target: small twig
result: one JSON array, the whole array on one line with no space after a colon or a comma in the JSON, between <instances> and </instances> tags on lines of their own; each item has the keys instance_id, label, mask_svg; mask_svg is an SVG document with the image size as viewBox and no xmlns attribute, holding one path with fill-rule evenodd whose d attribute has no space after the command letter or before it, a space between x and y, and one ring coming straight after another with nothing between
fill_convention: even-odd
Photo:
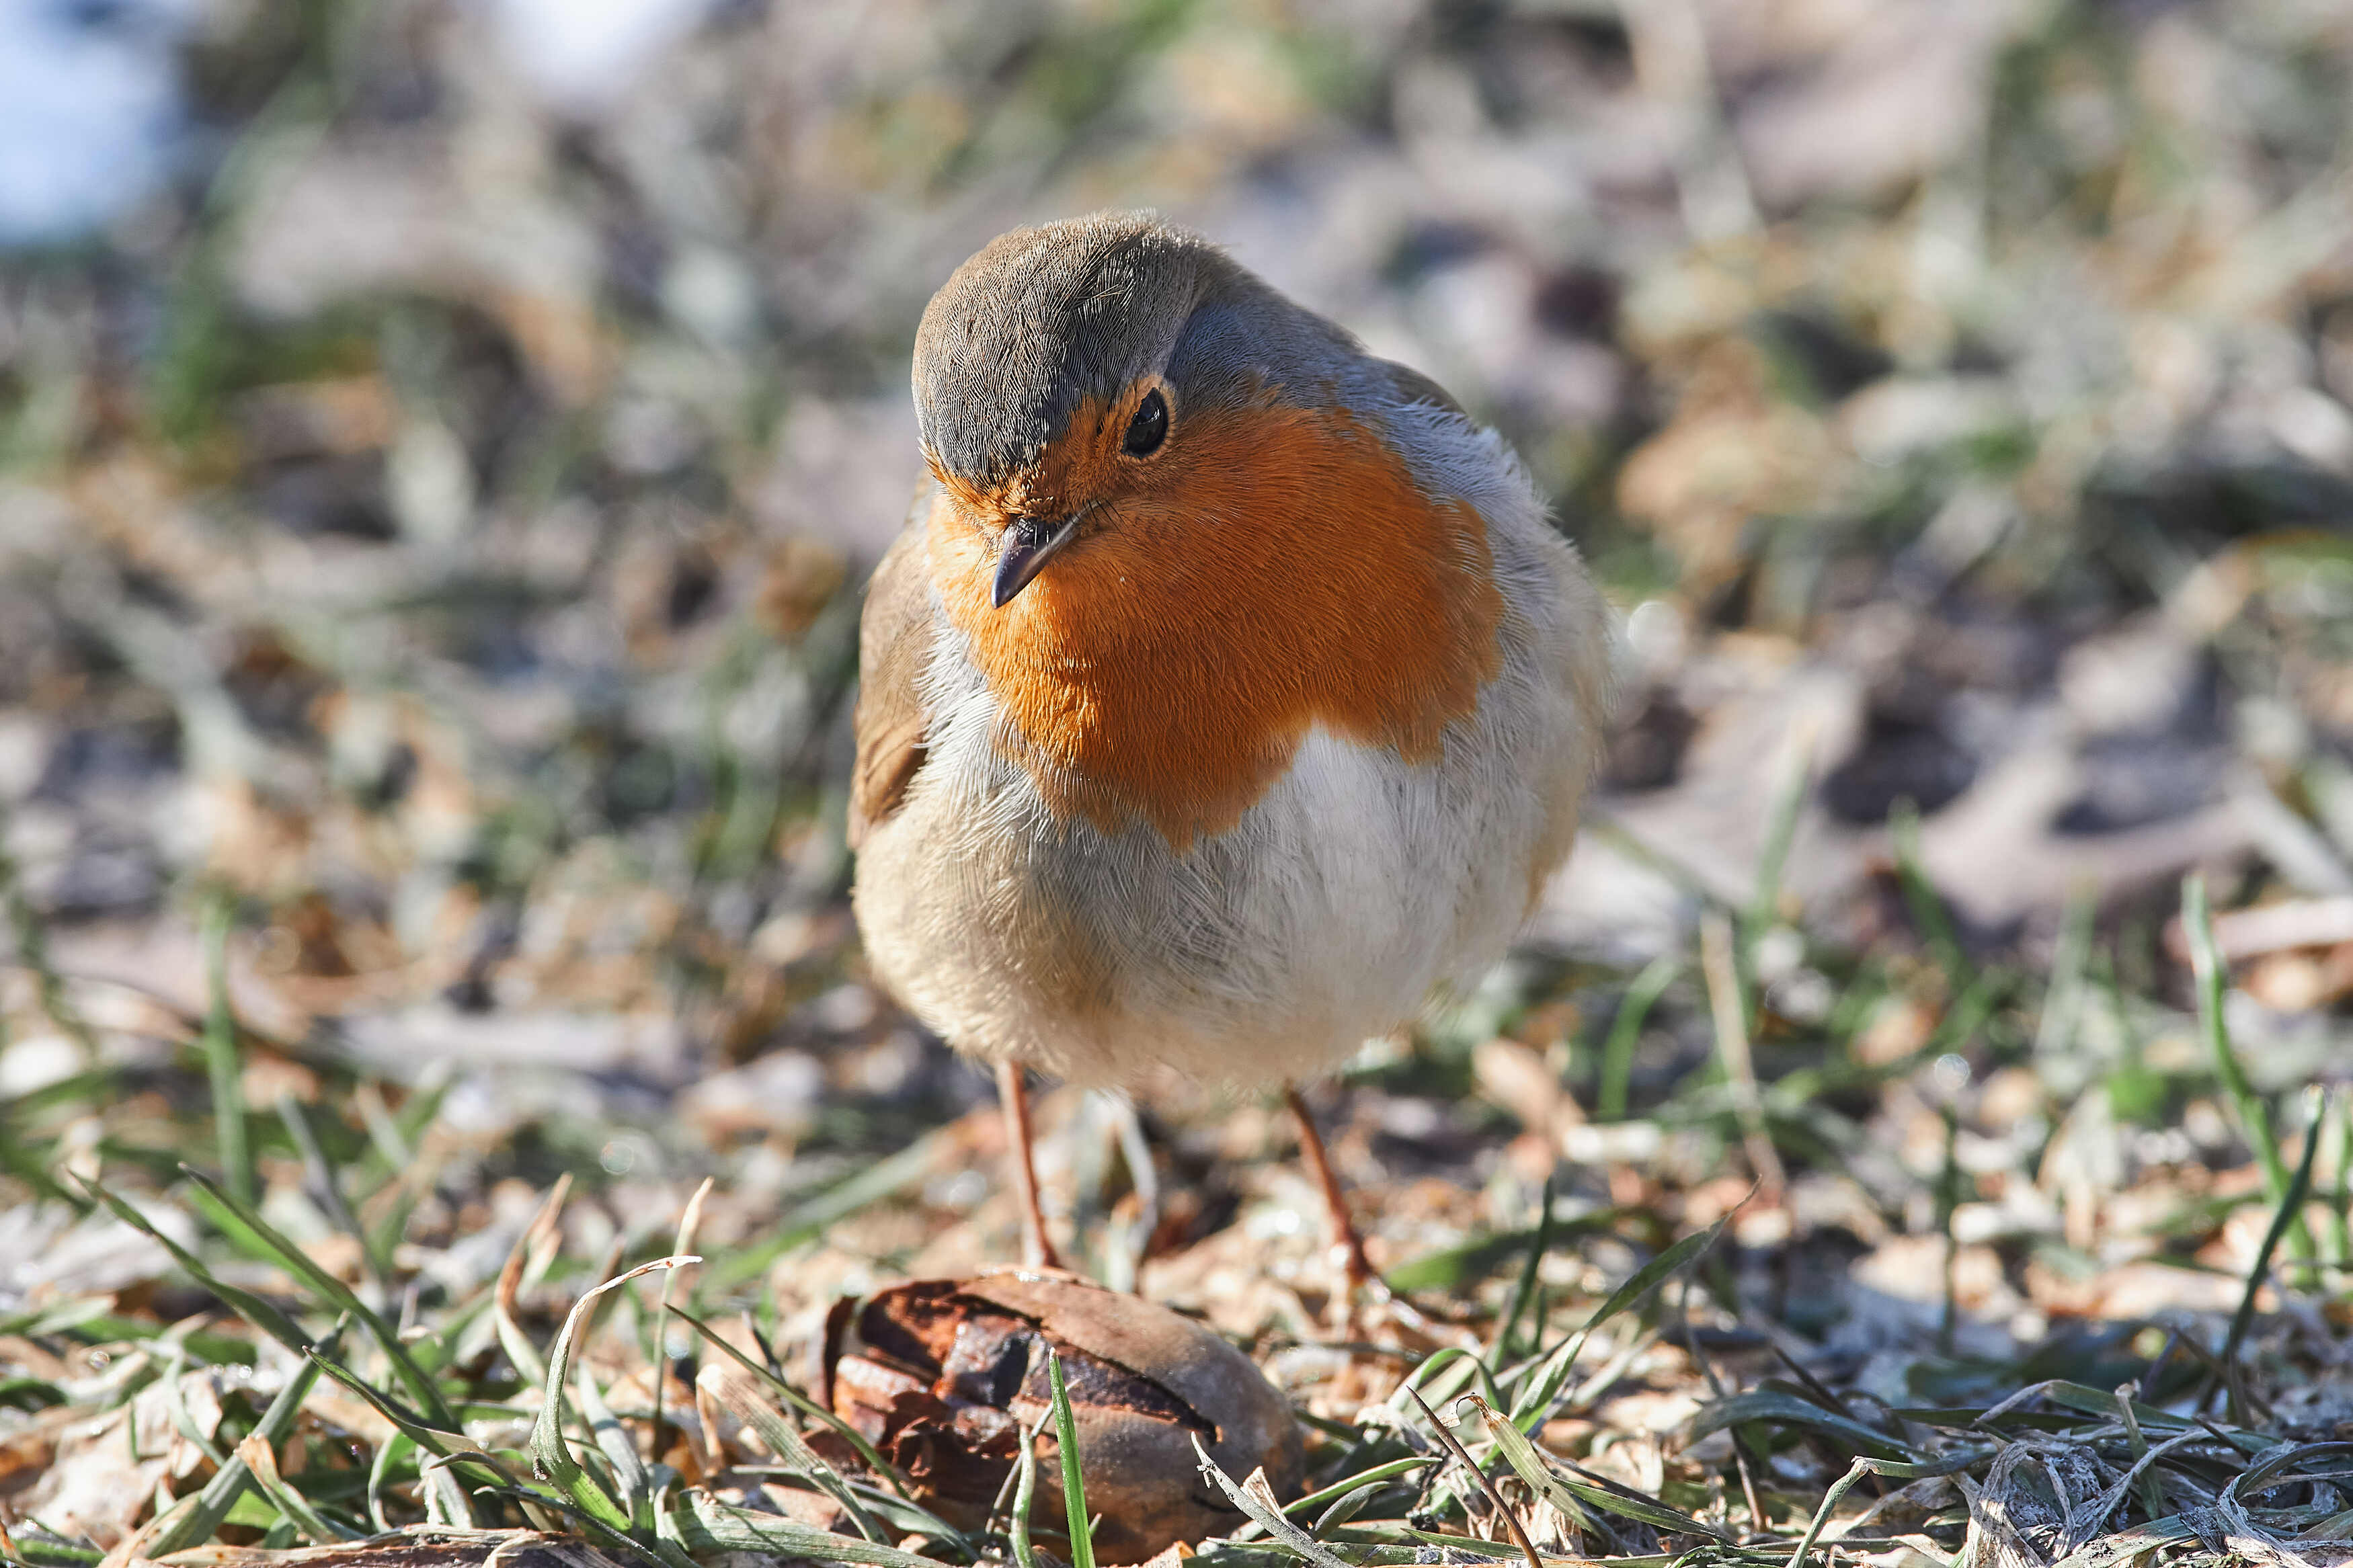
<instances>
[{"instance_id":1,"label":"small twig","mask_svg":"<svg viewBox=\"0 0 2353 1568\"><path fill-rule=\"evenodd\" d=\"M1736 1469L1741 1483L1745 1501L1750 1514L1752 1531L1758 1534L1769 1534L1769 1527L1745 1451L1736 1432L1733 1446Z\"/></svg>"},{"instance_id":2,"label":"small twig","mask_svg":"<svg viewBox=\"0 0 2353 1568\"><path fill-rule=\"evenodd\" d=\"M1407 1389L1444 1444L1469 1470L1504 1522L1530 1568L1546 1568L1544 1563L1513 1510L1501 1495L1500 1490L1416 1388Z\"/></svg>"},{"instance_id":3,"label":"small twig","mask_svg":"<svg viewBox=\"0 0 2353 1568\"><path fill-rule=\"evenodd\" d=\"M1720 1400L1727 1396L1727 1391L1711 1359L1700 1345L1689 1312L1688 1299L1693 1285L1687 1277L1677 1304L1683 1331L1683 1342L1707 1384L1713 1399ZM1755 1531L1762 1532L1766 1528L1763 1510L1743 1447L1736 1432L1732 1447L1735 1467Z\"/></svg>"}]
</instances>

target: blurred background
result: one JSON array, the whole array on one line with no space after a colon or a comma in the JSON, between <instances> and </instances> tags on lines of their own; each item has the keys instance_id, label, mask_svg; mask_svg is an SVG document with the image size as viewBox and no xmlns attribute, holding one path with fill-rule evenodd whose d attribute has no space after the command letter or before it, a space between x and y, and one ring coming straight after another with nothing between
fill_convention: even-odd
<instances>
[{"instance_id":1,"label":"blurred background","mask_svg":"<svg viewBox=\"0 0 2353 1568\"><path fill-rule=\"evenodd\" d=\"M1693 942L1703 910L1736 911L1769 1124L1813 1210L1869 1240L1951 1215L1944 1103L1971 1136L1973 1246L2096 1245L2069 1194L2244 1159L2189 1020L2179 879L2206 873L2236 967L2227 1009L2259 1090L2346 1068L2353 975L2353 13L2338 0L0 0L0 804L12 960L0 977L0 1306L149 1278L158 1258L69 1198L61 1169L160 1189L184 1157L213 1164L220 1095L242 1102L270 1213L323 1247L341 1228L311 1145L418 1171L365 1220L393 1261L457 1290L486 1276L556 1172L576 1172L614 1245L667 1233L695 1178L720 1175L705 1237L754 1276L787 1245L808 1282L1008 1255L987 1086L867 987L848 915L841 828L859 584L900 522L917 471L906 363L921 306L957 261L1004 227L1107 205L1155 205L1453 392L1516 442L1626 618L1627 706L1595 824L1519 957L1409 1051L1373 1050L1326 1100L1351 1180L1380 1185L1387 1258L1525 1212L1556 1160L1668 1211L1740 1159ZM1168 1181L1141 1221L1092 1101L1050 1098L1049 1186L1090 1226L1127 1213L1129 1261L1229 1243L1252 1269L1319 1268L1300 1177L1233 1160L1288 1146L1264 1108L1160 1085L1145 1118ZM2043 1310L2010 1251L1967 1279L1989 1321ZM899 1197L807 1250L850 1174ZM216 999L246 1031L226 1081L192 1044Z\"/></svg>"}]
</instances>

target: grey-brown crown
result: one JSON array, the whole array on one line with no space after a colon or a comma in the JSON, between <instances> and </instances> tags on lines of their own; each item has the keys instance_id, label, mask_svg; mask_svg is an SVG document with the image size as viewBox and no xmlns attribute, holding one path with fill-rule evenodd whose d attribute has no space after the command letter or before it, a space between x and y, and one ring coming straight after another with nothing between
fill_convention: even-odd
<instances>
[{"instance_id":1,"label":"grey-brown crown","mask_svg":"<svg viewBox=\"0 0 2353 1568\"><path fill-rule=\"evenodd\" d=\"M1211 277L1240 272L1213 245L1145 213L1104 213L1002 235L963 264L927 306L916 339L913 375L921 436L928 453L949 472L986 481L1033 460L1086 396L1109 397L1163 355Z\"/></svg>"}]
</instances>

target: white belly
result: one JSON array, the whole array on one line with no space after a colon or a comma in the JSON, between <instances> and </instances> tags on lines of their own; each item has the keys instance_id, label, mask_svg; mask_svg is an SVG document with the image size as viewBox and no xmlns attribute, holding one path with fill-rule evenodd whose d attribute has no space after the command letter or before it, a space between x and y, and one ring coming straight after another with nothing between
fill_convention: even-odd
<instances>
[{"instance_id":1,"label":"white belly","mask_svg":"<svg viewBox=\"0 0 2353 1568\"><path fill-rule=\"evenodd\" d=\"M881 977L958 1048L987 1057L1018 1057L1077 1081L1117 1081L1156 1061L1210 1080L1263 1083L1311 1073L1415 1016L1435 986L1493 961L1519 925L1562 801L1540 786L1575 772L1560 743L1576 731L1574 716L1535 712L1510 692L1450 734L1446 760L1426 767L1315 731L1303 742L1291 771L1228 832L1176 853L1148 826L1107 834L1086 823L1051 820L1029 777L987 743L996 719L985 692L954 704L906 806L867 841L858 910Z\"/></svg>"}]
</instances>

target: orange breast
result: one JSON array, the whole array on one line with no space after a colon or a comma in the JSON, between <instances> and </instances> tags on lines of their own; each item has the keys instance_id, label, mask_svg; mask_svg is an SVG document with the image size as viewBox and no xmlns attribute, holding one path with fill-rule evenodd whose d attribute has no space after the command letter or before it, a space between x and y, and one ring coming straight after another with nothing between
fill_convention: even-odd
<instances>
[{"instance_id":1,"label":"orange breast","mask_svg":"<svg viewBox=\"0 0 2353 1568\"><path fill-rule=\"evenodd\" d=\"M995 551L965 500L944 494L931 516L927 543L934 575L1009 725L999 744L1029 772L1052 808L1114 829L1134 812L1177 847L1229 827L1284 773L1312 725L1419 763L1439 757L1447 724L1468 714L1501 662L1496 631L1503 611L1481 518L1463 502L1431 503L1381 439L1345 415L1274 404L1185 417L1159 459L1113 468L1097 460L1102 411L1080 410L1062 452L1049 449L1038 478L1100 499L1086 531L1003 610L989 602Z\"/></svg>"}]
</instances>

